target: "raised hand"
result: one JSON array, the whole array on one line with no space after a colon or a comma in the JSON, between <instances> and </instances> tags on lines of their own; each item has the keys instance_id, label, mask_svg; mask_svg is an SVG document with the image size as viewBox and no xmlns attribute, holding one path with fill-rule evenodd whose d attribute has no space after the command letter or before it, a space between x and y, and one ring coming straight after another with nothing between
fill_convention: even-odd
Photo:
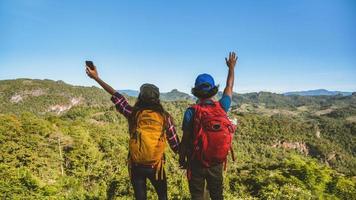
<instances>
[{"instance_id":1,"label":"raised hand","mask_svg":"<svg viewBox=\"0 0 356 200\"><path fill-rule=\"evenodd\" d=\"M229 68L230 69L234 69L235 66L237 61L238 57L235 53L236 52L230 52L228 58L225 58L226 64Z\"/></svg>"},{"instance_id":2,"label":"raised hand","mask_svg":"<svg viewBox=\"0 0 356 200\"><path fill-rule=\"evenodd\" d=\"M93 79L97 79L99 78L99 74L98 74L96 66L92 65L94 66L88 67L90 66L86 66L86 73L89 77Z\"/></svg>"},{"instance_id":3,"label":"raised hand","mask_svg":"<svg viewBox=\"0 0 356 200\"><path fill-rule=\"evenodd\" d=\"M238 58L235 53L236 52L230 52L228 58L225 58L226 64L228 67L229 68L228 73L226 84L226 86L224 90L224 94L231 97L232 98L233 91L234 79L234 71L236 63Z\"/></svg>"},{"instance_id":4,"label":"raised hand","mask_svg":"<svg viewBox=\"0 0 356 200\"><path fill-rule=\"evenodd\" d=\"M95 80L99 85L103 87L103 89L109 93L109 94L114 95L116 91L109 85L99 78L99 75L97 71L96 66L92 65L93 66L86 66L86 74L91 78Z\"/></svg>"}]
</instances>

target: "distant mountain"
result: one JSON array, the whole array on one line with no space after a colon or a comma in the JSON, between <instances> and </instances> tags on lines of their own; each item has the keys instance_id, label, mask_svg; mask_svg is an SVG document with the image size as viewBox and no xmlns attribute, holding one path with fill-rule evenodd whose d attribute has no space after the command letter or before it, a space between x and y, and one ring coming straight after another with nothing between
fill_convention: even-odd
<instances>
[{"instance_id":1,"label":"distant mountain","mask_svg":"<svg viewBox=\"0 0 356 200\"><path fill-rule=\"evenodd\" d=\"M176 101L189 100L193 100L196 99L192 96L186 93L178 91L177 89L173 89L172 91L165 93L161 93L161 99L165 101Z\"/></svg>"},{"instance_id":2,"label":"distant mountain","mask_svg":"<svg viewBox=\"0 0 356 200\"><path fill-rule=\"evenodd\" d=\"M72 108L77 106L92 107L107 107L112 106L109 95L102 89L95 87L91 87L75 86L67 84L61 81L30 79L18 79L14 80L0 80L0 113L20 113L26 111L37 113L48 113L48 112L60 114L64 113ZM315 109L326 109L332 107L343 107L346 105L356 105L356 94L347 96L337 95L320 95L325 93L317 93L319 96L306 95L308 96L285 94L279 94L268 92L254 92L242 94L234 93L232 99L232 105L238 107L247 105L251 105L255 107L261 106L272 109L287 109L292 110L302 106ZM192 95L173 89L171 92L161 93L161 101L188 101L189 104L196 100ZM123 93L128 96L130 103L135 102L135 97L137 97L139 92L134 90L119 90ZM216 100L221 99L222 93L220 91L216 97Z\"/></svg>"},{"instance_id":3,"label":"distant mountain","mask_svg":"<svg viewBox=\"0 0 356 200\"><path fill-rule=\"evenodd\" d=\"M298 107L305 106L315 109L324 109L328 108L332 106L337 107L342 107L345 105L356 105L356 92L350 94L353 94L346 96L338 95L319 95L311 96L291 95L287 95L268 92L258 92L246 93L242 94L234 92L232 98L232 106L236 106L239 107L245 104L249 104L257 107L262 105L267 108L278 109L297 109ZM220 99L224 93L220 92L216 95L216 100Z\"/></svg>"},{"instance_id":4,"label":"distant mountain","mask_svg":"<svg viewBox=\"0 0 356 200\"><path fill-rule=\"evenodd\" d=\"M110 95L100 88L94 87L74 86L61 81L30 79L17 79L13 80L0 80L0 113L9 113L7 112L19 113L26 111L37 113L46 113L51 112L59 114L65 113L67 111L76 106L90 106L88 107L112 106L110 99ZM194 100L194 97L188 94L181 92L175 89L166 93L161 93L161 100L166 101L189 101ZM127 96L132 104L139 93L139 91L133 90L118 90Z\"/></svg>"},{"instance_id":5,"label":"distant mountain","mask_svg":"<svg viewBox=\"0 0 356 200\"><path fill-rule=\"evenodd\" d=\"M325 89L317 89L315 90L300 91L290 92L284 93L284 95L289 96L293 95L306 96L333 96L337 95L348 96L352 95L352 92L348 92L334 91L329 91Z\"/></svg>"},{"instance_id":6,"label":"distant mountain","mask_svg":"<svg viewBox=\"0 0 356 200\"><path fill-rule=\"evenodd\" d=\"M160 96L161 100L166 101L179 101L188 100L192 100L196 99L192 96L186 93L178 91L177 89L173 89L173 90L169 92L159 94L162 96ZM138 97L139 93L140 92L136 90L132 90L128 89L129 90L120 90L118 91L132 97Z\"/></svg>"},{"instance_id":7,"label":"distant mountain","mask_svg":"<svg viewBox=\"0 0 356 200\"><path fill-rule=\"evenodd\" d=\"M129 90L119 90L120 93L123 93L129 96L134 97L138 97L139 93L140 92L136 90L132 90L128 89Z\"/></svg>"},{"instance_id":8,"label":"distant mountain","mask_svg":"<svg viewBox=\"0 0 356 200\"><path fill-rule=\"evenodd\" d=\"M233 104L237 104L238 101L240 101L245 98L249 98L250 97L258 94L267 95L271 95L275 97L282 98L284 97L282 96L335 96L339 95L344 96L350 96L354 93L350 92L334 91L330 91L323 89L318 89L316 90L298 91L288 92L281 94L272 93L268 92L262 92L256 93L256 92L240 94L234 92L233 97ZM177 89L173 89L172 91L165 93L161 93L161 99L165 101L170 101L189 100L193 100L196 98L195 97L189 94L182 92L178 91ZM128 89L129 90L120 90L118 91L132 97L138 97L139 93L140 92L136 90L132 90ZM222 92L220 91L217 95L217 99L221 98L222 96Z\"/></svg>"}]
</instances>

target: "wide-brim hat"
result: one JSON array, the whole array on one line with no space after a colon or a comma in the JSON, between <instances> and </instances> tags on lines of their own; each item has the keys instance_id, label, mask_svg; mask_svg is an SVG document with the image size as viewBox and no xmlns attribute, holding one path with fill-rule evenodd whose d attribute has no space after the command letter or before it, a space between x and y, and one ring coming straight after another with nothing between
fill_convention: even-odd
<instances>
[{"instance_id":1,"label":"wide-brim hat","mask_svg":"<svg viewBox=\"0 0 356 200\"><path fill-rule=\"evenodd\" d=\"M155 100L159 99L160 94L159 89L158 87L152 84L146 83L140 87L139 99L140 98L142 100Z\"/></svg>"}]
</instances>

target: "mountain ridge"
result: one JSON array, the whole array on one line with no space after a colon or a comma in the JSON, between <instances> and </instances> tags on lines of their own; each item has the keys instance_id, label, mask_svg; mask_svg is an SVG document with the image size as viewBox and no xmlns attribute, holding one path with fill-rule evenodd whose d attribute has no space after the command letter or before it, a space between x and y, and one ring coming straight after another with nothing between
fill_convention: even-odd
<instances>
[{"instance_id":1,"label":"mountain ridge","mask_svg":"<svg viewBox=\"0 0 356 200\"><path fill-rule=\"evenodd\" d=\"M304 96L335 96L337 95L348 96L352 95L353 92L335 91L331 91L324 89L315 89L315 90L297 91L288 92L284 93L283 94L287 96L295 95Z\"/></svg>"},{"instance_id":2,"label":"mountain ridge","mask_svg":"<svg viewBox=\"0 0 356 200\"><path fill-rule=\"evenodd\" d=\"M300 96L338 96L336 95L348 96L353 95L351 94L355 92L337 91L333 91L325 89L315 89L315 90L295 91L280 93L270 92L272 93L278 94L282 94L286 96L293 96L291 95ZM119 90L119 91L128 95L128 96L137 97L139 93L139 90L125 89L123 90ZM193 97L194 98L191 94L185 93L180 91L176 89L173 89L169 92L164 92L160 94L165 94L169 93L173 91L177 91ZM234 92L234 93L243 95L244 94L256 93L257 92L238 93ZM268 92L270 91L259 91L262 92Z\"/></svg>"},{"instance_id":3,"label":"mountain ridge","mask_svg":"<svg viewBox=\"0 0 356 200\"><path fill-rule=\"evenodd\" d=\"M30 79L18 79L14 80L4 80L0 81L0 111L14 111L19 112L25 110L44 113L50 111L61 113L69 109L74 106L80 105L91 106L104 106L113 105L110 101L110 95L106 93L103 89L94 86L90 87L84 86L74 86L61 81ZM292 110L302 106L314 107L315 109L326 108L335 105L343 106L343 104L352 105L356 102L356 94L349 96L336 95L334 96L310 96L286 95L269 92L254 92L242 94L233 93L232 100L232 105L239 107L245 104L249 104L255 106L262 105L268 108L276 109L275 108ZM190 95L175 89L169 92L161 93L161 101L186 101L193 103L197 99ZM118 90L124 93L131 102L135 102L135 97L126 94L128 93L132 95L135 90ZM223 94L220 90L216 96L216 100L220 99Z\"/></svg>"}]
</instances>

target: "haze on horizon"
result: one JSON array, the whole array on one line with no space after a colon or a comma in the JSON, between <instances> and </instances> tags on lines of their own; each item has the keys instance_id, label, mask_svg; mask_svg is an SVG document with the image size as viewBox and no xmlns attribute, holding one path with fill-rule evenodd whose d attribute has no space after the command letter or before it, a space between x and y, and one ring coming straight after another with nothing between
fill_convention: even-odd
<instances>
[{"instance_id":1,"label":"haze on horizon","mask_svg":"<svg viewBox=\"0 0 356 200\"><path fill-rule=\"evenodd\" d=\"M195 77L200 73L211 73L215 78L217 83L224 87L227 69L223 59L229 51L237 51L239 60L236 71L235 91L239 93L258 91L282 92L307 90L324 88L329 90L348 91L356 91L356 2L351 0L335 1L330 0L300 1L285 1L279 0L263 1L226 1L222 2L202 1L181 1L177 2L157 1L108 1L104 2L94 1L48 1L2 0L0 6L0 79L28 78L62 80L70 84L90 86L96 84L84 74L84 60L89 59L95 62L103 79L119 90L128 89L137 90L142 83L150 82L159 86L162 93L175 89L188 93L193 85Z\"/></svg>"}]
</instances>

